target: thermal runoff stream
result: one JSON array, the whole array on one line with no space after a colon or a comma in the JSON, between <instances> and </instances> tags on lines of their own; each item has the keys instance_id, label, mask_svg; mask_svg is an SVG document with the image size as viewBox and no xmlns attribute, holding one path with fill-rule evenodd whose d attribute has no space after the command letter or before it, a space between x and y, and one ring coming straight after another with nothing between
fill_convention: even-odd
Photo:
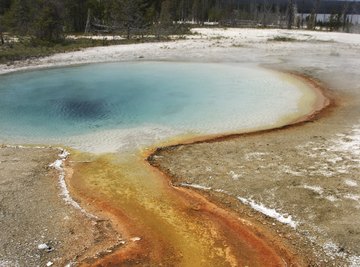
<instances>
[{"instance_id":1,"label":"thermal runoff stream","mask_svg":"<svg viewBox=\"0 0 360 267\"><path fill-rule=\"evenodd\" d=\"M118 63L96 64L22 72L0 76L0 143L11 144L42 144L69 147L72 153L67 170L67 181L70 191L81 204L92 212L107 216L128 242L114 251L92 263L113 266L138 262L143 265L162 266L280 266L292 263L291 256L275 247L261 234L230 212L223 210L192 190L172 187L167 177L146 162L146 156L160 144L175 143L189 139L274 128L288 124L312 112L317 100L315 91L301 80L288 75L256 67L236 64L160 62L124 62Z\"/></svg>"}]
</instances>

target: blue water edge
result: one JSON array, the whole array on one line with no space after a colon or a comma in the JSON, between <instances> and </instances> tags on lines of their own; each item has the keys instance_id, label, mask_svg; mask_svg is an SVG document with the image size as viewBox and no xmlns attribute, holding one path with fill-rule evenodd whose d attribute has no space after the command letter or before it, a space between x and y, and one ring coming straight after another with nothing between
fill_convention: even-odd
<instances>
[{"instance_id":1,"label":"blue water edge","mask_svg":"<svg viewBox=\"0 0 360 267\"><path fill-rule=\"evenodd\" d=\"M236 64L153 62L133 62L131 63L116 63L96 64L22 72L0 76L0 140L6 138L22 138L33 139L52 137L60 138L114 129L128 129L153 125L170 128L180 132L218 133L217 132L257 127L263 124L271 124L287 114L297 112L299 100L302 94L295 85L270 71L255 67L246 67Z\"/></svg>"}]
</instances>

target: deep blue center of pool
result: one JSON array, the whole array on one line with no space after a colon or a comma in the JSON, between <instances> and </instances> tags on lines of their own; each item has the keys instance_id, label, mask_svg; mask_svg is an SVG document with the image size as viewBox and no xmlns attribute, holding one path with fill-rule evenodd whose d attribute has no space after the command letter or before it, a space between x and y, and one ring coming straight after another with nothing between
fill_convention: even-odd
<instances>
[{"instance_id":1,"label":"deep blue center of pool","mask_svg":"<svg viewBox=\"0 0 360 267\"><path fill-rule=\"evenodd\" d=\"M95 64L72 67L49 69L4 75L0 76L0 137L47 137L51 136L60 137L85 134L90 132L113 129L125 129L158 125L172 128L183 131L213 132L258 126L262 123L271 122L288 113L296 111L300 93L294 89L295 86L281 79L273 73L259 68L248 68L233 64L146 62L132 63L119 63Z\"/></svg>"}]
</instances>

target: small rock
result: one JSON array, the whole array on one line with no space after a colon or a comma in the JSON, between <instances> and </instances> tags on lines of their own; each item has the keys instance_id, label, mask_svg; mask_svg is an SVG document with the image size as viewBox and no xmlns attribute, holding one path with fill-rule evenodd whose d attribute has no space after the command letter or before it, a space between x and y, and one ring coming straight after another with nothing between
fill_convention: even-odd
<instances>
[{"instance_id":1,"label":"small rock","mask_svg":"<svg viewBox=\"0 0 360 267\"><path fill-rule=\"evenodd\" d=\"M45 244L42 244L38 245L38 249L41 250L43 250L47 252L51 252L55 249L53 247L49 246L48 245L44 243Z\"/></svg>"},{"instance_id":2,"label":"small rock","mask_svg":"<svg viewBox=\"0 0 360 267\"><path fill-rule=\"evenodd\" d=\"M50 261L45 265L48 267L52 266L54 263Z\"/></svg>"},{"instance_id":3,"label":"small rock","mask_svg":"<svg viewBox=\"0 0 360 267\"><path fill-rule=\"evenodd\" d=\"M139 237L134 237L130 239L132 242L140 241L142 239Z\"/></svg>"},{"instance_id":4,"label":"small rock","mask_svg":"<svg viewBox=\"0 0 360 267\"><path fill-rule=\"evenodd\" d=\"M47 244L43 243L45 244L39 244L38 247L39 250L45 250L49 248Z\"/></svg>"}]
</instances>

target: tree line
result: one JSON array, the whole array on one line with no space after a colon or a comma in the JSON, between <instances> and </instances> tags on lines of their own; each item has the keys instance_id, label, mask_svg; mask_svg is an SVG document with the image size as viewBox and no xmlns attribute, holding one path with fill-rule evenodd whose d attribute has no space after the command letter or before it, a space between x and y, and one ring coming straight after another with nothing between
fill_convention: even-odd
<instances>
[{"instance_id":1,"label":"tree line","mask_svg":"<svg viewBox=\"0 0 360 267\"><path fill-rule=\"evenodd\" d=\"M242 21L251 21L260 24L265 27L271 24L284 25L289 28L298 24L296 14L298 8L303 0L197 0L0 0L0 33L5 31L24 36L31 36L38 39L50 41L61 40L66 33L81 32L119 32L125 34L130 39L132 34L141 35L152 33L157 35L171 33L179 29L180 22L189 21L200 24L208 21L214 21L221 22L225 25L236 25ZM311 29L315 26L315 19L321 0L306 1L311 13L307 22Z\"/></svg>"}]
</instances>

